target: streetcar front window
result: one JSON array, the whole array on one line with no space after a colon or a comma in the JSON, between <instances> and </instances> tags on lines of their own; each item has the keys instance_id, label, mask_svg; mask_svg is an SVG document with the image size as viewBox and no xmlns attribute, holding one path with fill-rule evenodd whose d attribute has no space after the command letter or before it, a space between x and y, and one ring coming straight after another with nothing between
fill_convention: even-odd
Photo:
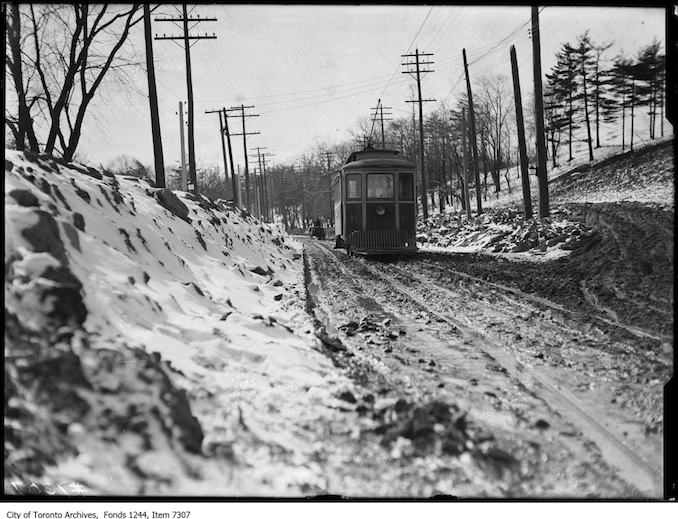
<instances>
[{"instance_id":1,"label":"streetcar front window","mask_svg":"<svg viewBox=\"0 0 678 519\"><path fill-rule=\"evenodd\" d=\"M369 200L380 199L394 199L394 183L393 174L367 174L367 194Z\"/></svg>"},{"instance_id":2,"label":"streetcar front window","mask_svg":"<svg viewBox=\"0 0 678 519\"><path fill-rule=\"evenodd\" d=\"M413 175L410 173L399 173L399 200L414 200Z\"/></svg>"},{"instance_id":3,"label":"streetcar front window","mask_svg":"<svg viewBox=\"0 0 678 519\"><path fill-rule=\"evenodd\" d=\"M361 175L357 174L351 174L346 176L347 200L361 200L362 196L361 187Z\"/></svg>"}]
</instances>

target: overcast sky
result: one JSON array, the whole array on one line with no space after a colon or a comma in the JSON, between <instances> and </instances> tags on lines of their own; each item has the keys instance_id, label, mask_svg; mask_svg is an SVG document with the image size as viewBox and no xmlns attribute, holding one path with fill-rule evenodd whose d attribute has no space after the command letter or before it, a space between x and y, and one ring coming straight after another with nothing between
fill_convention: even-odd
<instances>
[{"instance_id":1,"label":"overcast sky","mask_svg":"<svg viewBox=\"0 0 678 519\"><path fill-rule=\"evenodd\" d=\"M251 112L261 115L247 120L247 130L262 132L248 138L248 147L260 146L275 154L271 162L289 162L318 143L335 143L348 137L360 118L368 117L380 97L397 117L411 114L411 105L406 102L416 81L402 72L400 55L416 50L433 53L434 72L426 75L422 82L423 96L439 101L425 104L425 113L436 108L443 100L450 107L458 96L465 95L461 49L466 48L472 78L495 74L510 75L509 46L516 45L524 94L532 88L532 56L529 36L530 6L494 7L462 6L341 6L201 5L194 8L193 15L217 17L217 22L201 22L192 32L218 35L216 40L199 40L191 47L195 109L195 134L198 167L218 164L223 172L218 116L204 111L242 103L256 106ZM543 74L548 71L561 44L589 29L594 42L614 42L609 57L621 51L632 54L655 38L665 44L665 10L656 8L609 7L571 7L544 7L540 15ZM89 119L80 150L94 163L105 162L122 153L152 164L152 150L146 82L142 74L137 75L138 89L127 92L113 91L96 105L98 122ZM154 41L161 124L166 167L176 166L180 158L178 103L187 99L183 48L171 41ZM180 30L171 23L153 22L153 33L180 34ZM242 137L233 137L234 161L242 163ZM139 26L132 44L143 53L143 26ZM165 4L158 12L178 16L178 10Z\"/></svg>"}]
</instances>

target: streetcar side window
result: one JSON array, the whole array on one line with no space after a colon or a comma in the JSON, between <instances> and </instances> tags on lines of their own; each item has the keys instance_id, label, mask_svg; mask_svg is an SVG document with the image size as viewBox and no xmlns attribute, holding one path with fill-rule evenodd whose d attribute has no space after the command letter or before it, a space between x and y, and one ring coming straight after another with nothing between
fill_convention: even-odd
<instances>
[{"instance_id":1,"label":"streetcar side window","mask_svg":"<svg viewBox=\"0 0 678 519\"><path fill-rule=\"evenodd\" d=\"M394 199L394 183L393 174L390 173L386 174L367 174L367 197L369 200L382 199Z\"/></svg>"},{"instance_id":2,"label":"streetcar side window","mask_svg":"<svg viewBox=\"0 0 678 519\"><path fill-rule=\"evenodd\" d=\"M362 195L361 184L362 176L358 174L350 174L346 176L346 192L347 200L362 200Z\"/></svg>"},{"instance_id":3,"label":"streetcar side window","mask_svg":"<svg viewBox=\"0 0 678 519\"><path fill-rule=\"evenodd\" d=\"M399 200L413 200L413 175L410 173L399 173Z\"/></svg>"}]
</instances>

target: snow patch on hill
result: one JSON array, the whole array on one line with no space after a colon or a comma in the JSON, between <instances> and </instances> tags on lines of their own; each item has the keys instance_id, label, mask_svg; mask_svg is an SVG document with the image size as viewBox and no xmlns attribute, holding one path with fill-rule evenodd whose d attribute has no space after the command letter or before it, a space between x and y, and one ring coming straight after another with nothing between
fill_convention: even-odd
<instances>
[{"instance_id":1,"label":"snow patch on hill","mask_svg":"<svg viewBox=\"0 0 678 519\"><path fill-rule=\"evenodd\" d=\"M324 418L331 419L338 411L329 407L335 394L350 386L322 353L303 306L300 245L278 231L221 201L157 189L139 178L108 175L82 165L59 163L50 157L5 150L5 325L5 367L6 452L5 489L12 490L11 480L76 481L87 493L106 494L300 495L301 488L321 490L322 472L309 461ZM44 435L29 432L43 427Z\"/></svg>"}]
</instances>

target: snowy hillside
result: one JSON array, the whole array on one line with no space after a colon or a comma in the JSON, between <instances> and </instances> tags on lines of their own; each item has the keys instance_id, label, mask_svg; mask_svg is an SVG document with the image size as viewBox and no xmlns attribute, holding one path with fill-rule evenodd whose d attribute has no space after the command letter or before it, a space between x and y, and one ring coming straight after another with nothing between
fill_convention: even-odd
<instances>
[{"instance_id":1,"label":"snowy hillside","mask_svg":"<svg viewBox=\"0 0 678 519\"><path fill-rule=\"evenodd\" d=\"M108 175L77 164L59 164L49 157L7 150L5 164L5 492L36 482L44 487L75 483L84 493L107 494L300 495L300 488L316 489L322 475L306 459L314 447L308 437L338 410L330 408L335 396L351 384L333 371L331 362L322 353L298 294L303 291L300 246L240 210L193 195L156 189L141 179Z\"/></svg>"}]
</instances>

